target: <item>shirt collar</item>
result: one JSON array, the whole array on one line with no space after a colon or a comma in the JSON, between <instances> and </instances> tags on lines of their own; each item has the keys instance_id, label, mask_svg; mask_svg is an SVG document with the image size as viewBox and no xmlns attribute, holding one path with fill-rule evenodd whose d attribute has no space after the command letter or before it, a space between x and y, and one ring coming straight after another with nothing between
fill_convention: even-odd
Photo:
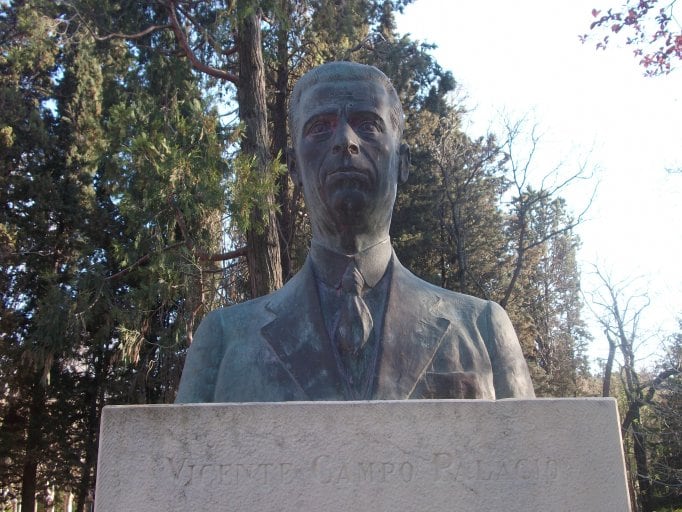
<instances>
[{"instance_id":1,"label":"shirt collar","mask_svg":"<svg viewBox=\"0 0 682 512\"><path fill-rule=\"evenodd\" d=\"M375 286L385 274L392 256L392 248L389 237L382 241L356 254L347 255L338 253L327 248L313 240L311 246L310 253L316 277L329 286L336 287L340 285L341 279L350 261L354 260L359 271L370 288Z\"/></svg>"}]
</instances>

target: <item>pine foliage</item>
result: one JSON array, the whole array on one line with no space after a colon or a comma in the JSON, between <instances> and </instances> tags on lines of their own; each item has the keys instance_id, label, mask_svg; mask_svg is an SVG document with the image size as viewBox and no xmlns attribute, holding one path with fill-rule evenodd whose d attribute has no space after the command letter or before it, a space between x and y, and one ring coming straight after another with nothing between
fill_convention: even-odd
<instances>
[{"instance_id":1,"label":"pine foliage","mask_svg":"<svg viewBox=\"0 0 682 512\"><path fill-rule=\"evenodd\" d=\"M295 81L310 68L332 59L354 60L380 67L394 83L406 112L405 141L413 148L410 181L399 192L391 234L400 259L418 275L440 286L500 302L508 311L518 331L539 395L572 396L582 393L580 378L586 375L584 349L589 337L582 319L574 216L557 189L536 188L520 179L505 135L470 136L463 127L467 112L456 100L457 81L430 54L432 47L397 32L394 17L409 0L361 0L160 2L15 0L0 3L0 298L0 377L4 385L0 402L0 483L5 497L21 493L25 509L48 481L76 494L76 509L83 511L94 482L99 418L104 404L173 402L186 350L199 321L210 310L252 297L254 269L264 265L288 279L303 263L311 234L300 194L283 171L288 147L287 101ZM248 33L263 40L255 49L263 63L263 80L251 75L251 83L264 86L265 106L256 125L245 110L255 99L239 75ZM265 240L278 253L255 264L249 249Z\"/></svg>"}]
</instances>

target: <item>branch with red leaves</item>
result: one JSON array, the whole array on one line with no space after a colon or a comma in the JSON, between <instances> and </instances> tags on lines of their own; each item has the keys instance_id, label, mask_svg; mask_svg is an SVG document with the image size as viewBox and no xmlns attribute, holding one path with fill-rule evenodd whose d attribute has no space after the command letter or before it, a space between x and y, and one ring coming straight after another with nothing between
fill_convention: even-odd
<instances>
[{"instance_id":1,"label":"branch with red leaves","mask_svg":"<svg viewBox=\"0 0 682 512\"><path fill-rule=\"evenodd\" d=\"M656 76L670 73L674 67L676 61L682 60L682 27L674 14L675 5L678 0L673 0L662 6L659 0L629 0L620 10L608 9L605 13L597 9L592 9L592 15L595 19L590 26L591 30L606 30L625 38L625 43L634 47L634 55L640 59L639 63L644 67L646 76ZM596 49L605 49L611 42L609 33L596 43ZM579 37L584 44L590 37L586 34Z\"/></svg>"}]
</instances>

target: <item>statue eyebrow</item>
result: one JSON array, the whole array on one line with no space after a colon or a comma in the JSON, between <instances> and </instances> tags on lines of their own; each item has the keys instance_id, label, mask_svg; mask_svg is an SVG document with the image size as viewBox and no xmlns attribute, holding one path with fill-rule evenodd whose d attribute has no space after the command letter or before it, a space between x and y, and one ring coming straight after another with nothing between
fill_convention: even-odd
<instances>
[{"instance_id":1,"label":"statue eyebrow","mask_svg":"<svg viewBox=\"0 0 682 512\"><path fill-rule=\"evenodd\" d=\"M321 110L310 115L304 123L302 129L302 133L305 134L310 126L315 122L321 119L337 117L339 113L337 109L327 109L325 110Z\"/></svg>"},{"instance_id":2,"label":"statue eyebrow","mask_svg":"<svg viewBox=\"0 0 682 512\"><path fill-rule=\"evenodd\" d=\"M311 124L321 119L339 117L343 113L349 120L354 118L371 119L380 122L384 130L386 128L386 124L380 113L377 111L376 107L371 104L367 104L363 101L359 101L350 103L351 107L349 110L349 104L345 104L341 106L334 106L326 105L311 113L304 122L302 126L301 133L306 133ZM393 125L393 120L391 115L391 122Z\"/></svg>"},{"instance_id":3,"label":"statue eyebrow","mask_svg":"<svg viewBox=\"0 0 682 512\"><path fill-rule=\"evenodd\" d=\"M371 121L375 122L379 124L382 130L386 130L386 123L382 116L376 112L372 110L359 110L357 111L352 111L348 113L348 120L351 122L356 122Z\"/></svg>"}]
</instances>

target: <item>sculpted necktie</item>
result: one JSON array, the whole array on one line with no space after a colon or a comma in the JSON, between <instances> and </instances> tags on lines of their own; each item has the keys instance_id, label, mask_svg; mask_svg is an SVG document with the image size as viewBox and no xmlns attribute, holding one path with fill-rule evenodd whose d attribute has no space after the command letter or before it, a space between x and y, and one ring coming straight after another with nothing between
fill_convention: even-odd
<instances>
[{"instance_id":1,"label":"sculpted necktie","mask_svg":"<svg viewBox=\"0 0 682 512\"><path fill-rule=\"evenodd\" d=\"M342 302L334 331L334 340L342 353L356 356L367 341L373 326L373 321L368 307L361 295L364 283L364 279L357 268L355 261L351 260L342 278L341 285L343 292Z\"/></svg>"}]
</instances>

